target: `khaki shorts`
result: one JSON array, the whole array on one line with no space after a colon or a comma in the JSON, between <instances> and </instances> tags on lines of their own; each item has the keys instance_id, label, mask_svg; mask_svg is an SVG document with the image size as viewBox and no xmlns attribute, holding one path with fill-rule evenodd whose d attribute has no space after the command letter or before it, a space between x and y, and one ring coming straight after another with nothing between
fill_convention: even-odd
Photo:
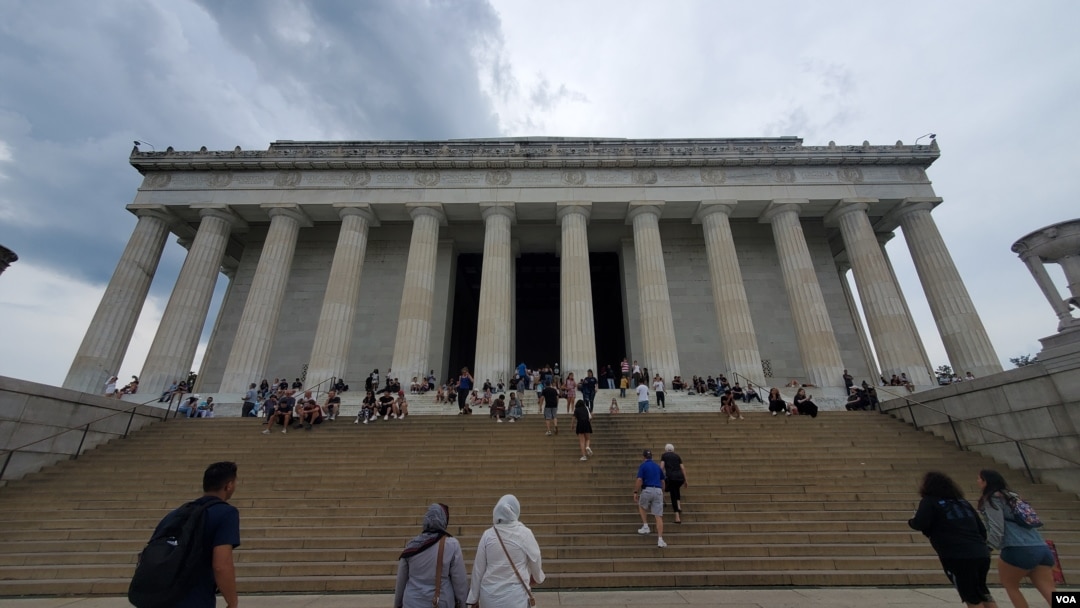
<instances>
[{"instance_id":1,"label":"khaki shorts","mask_svg":"<svg viewBox=\"0 0 1080 608\"><path fill-rule=\"evenodd\" d=\"M662 489L654 487L642 488L638 501L639 506L647 512L658 517L662 516L664 499Z\"/></svg>"}]
</instances>

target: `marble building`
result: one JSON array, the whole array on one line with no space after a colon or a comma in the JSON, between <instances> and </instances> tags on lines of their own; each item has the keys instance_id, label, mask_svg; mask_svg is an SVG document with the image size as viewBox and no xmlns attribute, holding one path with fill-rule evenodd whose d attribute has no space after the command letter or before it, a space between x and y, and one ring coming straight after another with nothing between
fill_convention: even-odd
<instances>
[{"instance_id":1,"label":"marble building","mask_svg":"<svg viewBox=\"0 0 1080 608\"><path fill-rule=\"evenodd\" d=\"M666 377L722 373L766 385L796 380L822 386L841 386L845 367L859 380L904 373L921 387L933 384L931 367L883 245L901 228L953 369L981 376L1002 370L999 361L930 211L940 204L925 171L939 156L937 145L806 145L798 138L659 140L528 138L435 141L275 142L265 151L133 151L129 161L145 178L128 209L139 218L63 386L97 393L122 361L167 239L173 234L189 250L140 375L144 391L152 394L197 366L194 357L218 279L229 283L200 371L199 392L236 393L265 377L303 377L308 387L335 376L357 385L374 367L404 380L433 369L439 378L468 365L479 380L509 378L516 363L555 363L577 375L618 363L625 356ZM865 325L845 277L850 269L865 313Z\"/></svg>"}]
</instances>

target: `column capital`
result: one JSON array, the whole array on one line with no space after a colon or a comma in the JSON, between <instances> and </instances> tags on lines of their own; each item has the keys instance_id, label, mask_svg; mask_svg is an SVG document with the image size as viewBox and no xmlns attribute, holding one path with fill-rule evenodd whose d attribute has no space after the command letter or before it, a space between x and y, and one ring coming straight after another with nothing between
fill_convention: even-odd
<instances>
[{"instance_id":1,"label":"column capital","mask_svg":"<svg viewBox=\"0 0 1080 608\"><path fill-rule=\"evenodd\" d=\"M877 202L878 199L862 198L846 198L841 200L824 216L823 220L826 225L834 224L838 222L839 218L849 213L858 212L866 213L871 202Z\"/></svg>"},{"instance_id":2,"label":"column capital","mask_svg":"<svg viewBox=\"0 0 1080 608\"><path fill-rule=\"evenodd\" d=\"M759 217L759 223L772 223L775 218L782 214L790 212L800 215L802 207L809 204L809 199L773 199Z\"/></svg>"},{"instance_id":3,"label":"column capital","mask_svg":"<svg viewBox=\"0 0 1080 608\"><path fill-rule=\"evenodd\" d=\"M433 217L438 221L440 226L446 226L447 222L443 207L441 203L406 203L405 206L410 215L415 221L418 217L426 215Z\"/></svg>"},{"instance_id":4,"label":"column capital","mask_svg":"<svg viewBox=\"0 0 1080 608\"><path fill-rule=\"evenodd\" d=\"M721 213L729 217L734 210L737 204L737 200L733 199L726 199L722 200L701 200L692 219L692 224L699 224L703 223L704 218L714 213Z\"/></svg>"},{"instance_id":5,"label":"column capital","mask_svg":"<svg viewBox=\"0 0 1080 608\"><path fill-rule=\"evenodd\" d=\"M895 232L875 232L875 235L880 245L884 246L895 237Z\"/></svg>"},{"instance_id":6,"label":"column capital","mask_svg":"<svg viewBox=\"0 0 1080 608\"><path fill-rule=\"evenodd\" d=\"M626 224L632 224L635 217L645 214L655 215L659 219L663 209L664 201L630 201L626 219Z\"/></svg>"},{"instance_id":7,"label":"column capital","mask_svg":"<svg viewBox=\"0 0 1080 608\"><path fill-rule=\"evenodd\" d=\"M332 207L338 210L338 216L342 219L348 216L359 216L365 219L370 227L377 227L381 225L379 220L371 206L367 203L340 202L338 203L333 203Z\"/></svg>"},{"instance_id":8,"label":"column capital","mask_svg":"<svg viewBox=\"0 0 1080 608\"><path fill-rule=\"evenodd\" d=\"M882 223L899 224L901 218L912 212L925 210L930 211L943 202L943 199L938 197L910 197L902 200L901 203L888 212L882 219Z\"/></svg>"},{"instance_id":9,"label":"column capital","mask_svg":"<svg viewBox=\"0 0 1080 608\"><path fill-rule=\"evenodd\" d=\"M561 225L564 217L570 214L582 214L585 218L587 224L591 217L592 202L588 201L557 201L556 206L557 211L556 218L556 223Z\"/></svg>"},{"instance_id":10,"label":"column capital","mask_svg":"<svg viewBox=\"0 0 1080 608\"><path fill-rule=\"evenodd\" d=\"M246 221L239 217L227 204L203 203L201 204L194 204L189 207L198 211L201 218L214 217L224 220L230 225L230 230L233 231L247 229L248 225Z\"/></svg>"},{"instance_id":11,"label":"column capital","mask_svg":"<svg viewBox=\"0 0 1080 608\"><path fill-rule=\"evenodd\" d=\"M283 216L292 218L302 227L312 227L313 223L310 218L301 208L297 203L266 203L259 206L267 212L268 216L272 219L278 216Z\"/></svg>"},{"instance_id":12,"label":"column capital","mask_svg":"<svg viewBox=\"0 0 1080 608\"><path fill-rule=\"evenodd\" d=\"M171 212L167 206L159 204L139 203L128 204L126 208L138 217L152 217L160 220L171 226L177 222L178 218Z\"/></svg>"},{"instance_id":13,"label":"column capital","mask_svg":"<svg viewBox=\"0 0 1080 608\"><path fill-rule=\"evenodd\" d=\"M485 220L489 217L495 215L500 215L510 218L511 224L516 223L516 214L514 202L480 202L479 206L481 210L481 217Z\"/></svg>"}]
</instances>

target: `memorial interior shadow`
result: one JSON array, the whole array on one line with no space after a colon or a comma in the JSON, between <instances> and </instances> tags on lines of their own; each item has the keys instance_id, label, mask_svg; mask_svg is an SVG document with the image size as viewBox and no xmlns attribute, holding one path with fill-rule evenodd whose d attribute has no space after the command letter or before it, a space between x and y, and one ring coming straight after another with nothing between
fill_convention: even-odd
<instances>
[{"instance_id":1,"label":"memorial interior shadow","mask_svg":"<svg viewBox=\"0 0 1080 608\"><path fill-rule=\"evenodd\" d=\"M514 364L523 361L531 368L558 362L560 349L560 260L555 254L543 253L522 254L516 259L515 342L516 346ZM599 369L595 369L597 376L605 364L616 367L626 351L623 318L622 290L617 253L590 253L590 261L596 346ZM469 254L458 255L454 294L454 311L452 323L449 366L447 378L453 378L462 367L473 368L483 254Z\"/></svg>"}]
</instances>

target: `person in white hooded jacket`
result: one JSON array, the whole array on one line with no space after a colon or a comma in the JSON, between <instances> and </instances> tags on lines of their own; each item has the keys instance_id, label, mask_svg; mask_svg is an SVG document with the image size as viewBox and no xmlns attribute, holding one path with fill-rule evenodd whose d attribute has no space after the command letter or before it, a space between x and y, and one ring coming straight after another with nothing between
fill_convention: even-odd
<instances>
[{"instance_id":1,"label":"person in white hooded jacket","mask_svg":"<svg viewBox=\"0 0 1080 608\"><path fill-rule=\"evenodd\" d=\"M531 586L541 584L546 578L542 569L540 549L531 530L519 521L520 507L518 499L512 495L505 495L498 502L493 511L493 526L485 531L481 537L473 564L471 583L466 604L473 605L479 603L481 607L522 608L530 606Z\"/></svg>"}]
</instances>

